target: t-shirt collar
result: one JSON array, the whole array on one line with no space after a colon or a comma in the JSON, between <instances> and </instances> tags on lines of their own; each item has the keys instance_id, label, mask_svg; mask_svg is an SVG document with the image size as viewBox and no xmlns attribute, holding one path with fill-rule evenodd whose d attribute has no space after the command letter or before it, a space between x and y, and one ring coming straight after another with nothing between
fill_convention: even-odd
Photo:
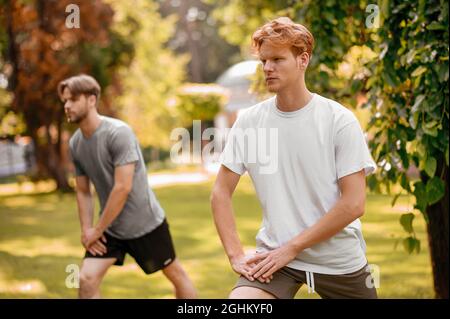
<instances>
[{"instance_id":1,"label":"t-shirt collar","mask_svg":"<svg viewBox=\"0 0 450 319\"><path fill-rule=\"evenodd\" d=\"M288 112L282 111L277 107L276 102L276 96L273 97L271 103L271 107L275 114L276 114L283 117L295 117L299 116L304 113L309 109L311 109L315 102L316 96L318 94L312 93L313 96L307 104L301 108L295 111L290 111Z\"/></svg>"}]
</instances>

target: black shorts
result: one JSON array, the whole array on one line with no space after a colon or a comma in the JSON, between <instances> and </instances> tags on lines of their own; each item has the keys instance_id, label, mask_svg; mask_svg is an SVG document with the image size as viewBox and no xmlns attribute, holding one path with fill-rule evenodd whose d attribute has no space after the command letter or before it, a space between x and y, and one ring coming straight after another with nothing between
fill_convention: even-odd
<instances>
[{"instance_id":1,"label":"black shorts","mask_svg":"<svg viewBox=\"0 0 450 319\"><path fill-rule=\"evenodd\" d=\"M169 265L175 258L175 252L167 221L165 218L161 225L149 233L135 239L124 240L113 237L105 232L104 234L107 241L105 245L107 249L106 254L93 256L90 252L86 251L84 258L117 258L115 265L122 266L127 252L131 255L146 274L150 274L162 269Z\"/></svg>"}]
</instances>

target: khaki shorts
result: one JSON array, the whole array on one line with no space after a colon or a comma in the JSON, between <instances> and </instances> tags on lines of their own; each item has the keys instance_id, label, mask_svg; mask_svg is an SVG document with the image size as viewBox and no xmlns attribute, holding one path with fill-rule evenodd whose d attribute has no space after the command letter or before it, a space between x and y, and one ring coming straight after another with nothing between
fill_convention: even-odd
<instances>
[{"instance_id":1,"label":"khaki shorts","mask_svg":"<svg viewBox=\"0 0 450 319\"><path fill-rule=\"evenodd\" d=\"M234 288L245 286L258 288L267 292L279 299L292 299L303 284L308 284L308 292L317 292L322 298L347 299L377 299L377 294L368 265L353 273L339 275L331 275L307 272L287 267L282 268L273 274L273 279L268 283L262 283L257 280L252 282L241 276Z\"/></svg>"}]
</instances>

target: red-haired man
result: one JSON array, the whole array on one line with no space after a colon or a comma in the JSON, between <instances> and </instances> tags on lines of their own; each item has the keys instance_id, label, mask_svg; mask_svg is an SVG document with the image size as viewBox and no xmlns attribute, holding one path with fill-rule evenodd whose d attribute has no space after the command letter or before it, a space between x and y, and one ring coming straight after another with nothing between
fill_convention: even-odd
<instances>
[{"instance_id":1,"label":"red-haired man","mask_svg":"<svg viewBox=\"0 0 450 319\"><path fill-rule=\"evenodd\" d=\"M230 294L230 298L293 298L302 284L308 284L308 292L316 292L323 298L377 298L365 253L365 243L362 235L359 217L363 216L365 204L365 176L376 169L361 128L353 113L338 103L308 90L305 84L305 74L312 55L314 38L307 28L286 18L278 18L264 25L253 34L253 45L262 63L267 89L276 95L246 110L239 115L233 127L222 155L222 164L211 195L211 205L217 229L234 271L241 275L237 284ZM245 254L236 230L231 198L240 177L246 170L250 175L263 210L263 221L256 238L256 254ZM276 169L267 171L261 158L251 162L251 149L260 155L266 134L258 134L265 129L277 129L277 150L268 156L276 163ZM257 136L257 140L239 144L233 140L245 131L248 137ZM254 135L247 133L252 129L259 130Z\"/></svg>"}]
</instances>

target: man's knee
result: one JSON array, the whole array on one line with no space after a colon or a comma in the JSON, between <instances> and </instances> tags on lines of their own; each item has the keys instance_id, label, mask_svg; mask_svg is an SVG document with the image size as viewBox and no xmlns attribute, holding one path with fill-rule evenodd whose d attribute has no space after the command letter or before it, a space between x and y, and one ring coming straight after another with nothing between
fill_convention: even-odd
<instances>
[{"instance_id":1,"label":"man's knee","mask_svg":"<svg viewBox=\"0 0 450 319\"><path fill-rule=\"evenodd\" d=\"M80 272L80 290L85 293L94 292L98 289L99 286L103 276L103 273L98 271L88 270L84 268L82 268Z\"/></svg>"},{"instance_id":2,"label":"man's knee","mask_svg":"<svg viewBox=\"0 0 450 319\"><path fill-rule=\"evenodd\" d=\"M184 279L188 276L179 262L176 258L174 261L164 268L162 270L165 275L171 279L176 280L180 280Z\"/></svg>"},{"instance_id":3,"label":"man's knee","mask_svg":"<svg viewBox=\"0 0 450 319\"><path fill-rule=\"evenodd\" d=\"M232 290L229 296L229 299L274 299L277 298L273 295L261 289L253 287L244 286L240 286Z\"/></svg>"}]
</instances>

